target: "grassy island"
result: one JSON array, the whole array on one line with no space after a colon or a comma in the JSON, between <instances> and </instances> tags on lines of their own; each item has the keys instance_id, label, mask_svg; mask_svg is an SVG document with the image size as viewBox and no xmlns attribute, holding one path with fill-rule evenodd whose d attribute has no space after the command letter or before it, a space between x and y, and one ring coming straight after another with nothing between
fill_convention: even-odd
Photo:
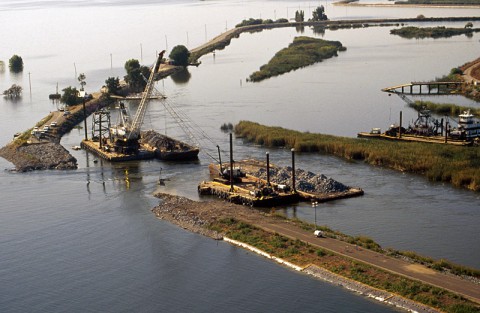
<instances>
[{"instance_id":1,"label":"grassy island","mask_svg":"<svg viewBox=\"0 0 480 313\"><path fill-rule=\"evenodd\" d=\"M283 49L276 53L274 57L265 65L261 66L260 70L250 75L249 80L255 82L257 82L271 77L280 75L299 68L304 67L334 56L337 56L337 51L342 51L346 50L339 41L330 41L302 36L295 38L288 48Z\"/></svg>"},{"instance_id":2,"label":"grassy island","mask_svg":"<svg viewBox=\"0 0 480 313\"><path fill-rule=\"evenodd\" d=\"M470 35L475 32L479 32L480 28L448 28L443 26L433 27L423 27L423 28L411 26L408 26L397 29L394 29L390 31L391 34L410 39L415 38L415 39L432 38L446 38L454 36L463 35Z\"/></svg>"},{"instance_id":3,"label":"grassy island","mask_svg":"<svg viewBox=\"0 0 480 313\"><path fill-rule=\"evenodd\" d=\"M480 191L480 149L476 147L459 147L448 145L407 142L387 141L350 138L321 134L307 133L277 127L265 126L254 122L242 121L234 127L236 135L241 136L252 142L270 147L290 147L302 152L318 152L335 155L350 160L362 160L369 164L382 166L406 172L424 175L431 181L440 181L450 183L454 186L465 188L476 191Z\"/></svg>"}]
</instances>

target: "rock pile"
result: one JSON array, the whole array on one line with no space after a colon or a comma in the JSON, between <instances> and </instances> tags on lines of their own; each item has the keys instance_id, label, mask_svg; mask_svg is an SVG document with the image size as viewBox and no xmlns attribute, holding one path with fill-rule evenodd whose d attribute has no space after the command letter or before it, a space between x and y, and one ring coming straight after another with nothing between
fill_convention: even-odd
<instances>
[{"instance_id":1,"label":"rock pile","mask_svg":"<svg viewBox=\"0 0 480 313\"><path fill-rule=\"evenodd\" d=\"M188 151L191 147L187 145L182 142L161 134L153 130L150 130L142 132L141 137L141 142L150 146L158 149L164 151Z\"/></svg>"},{"instance_id":2,"label":"rock pile","mask_svg":"<svg viewBox=\"0 0 480 313\"><path fill-rule=\"evenodd\" d=\"M349 187L331 178L329 178L322 174L317 174L301 169L296 169L295 172L297 190L308 192L323 193L343 192L348 190ZM270 171L270 179L273 183L289 185L291 184L292 174L292 168L288 166L287 167L271 168ZM261 168L250 175L266 180L267 177L266 172L266 168Z\"/></svg>"},{"instance_id":3,"label":"rock pile","mask_svg":"<svg viewBox=\"0 0 480 313\"><path fill-rule=\"evenodd\" d=\"M14 164L17 171L22 172L43 169L77 169L77 160L64 147L57 143L53 142L44 142L42 143L25 145L17 147L13 145L8 145L0 150L0 155Z\"/></svg>"}]
</instances>

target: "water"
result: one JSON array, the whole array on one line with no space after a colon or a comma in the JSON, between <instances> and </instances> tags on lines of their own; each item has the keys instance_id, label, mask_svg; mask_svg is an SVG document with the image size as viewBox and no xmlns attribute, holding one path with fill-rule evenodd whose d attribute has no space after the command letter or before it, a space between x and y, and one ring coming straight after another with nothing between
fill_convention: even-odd
<instances>
[{"instance_id":1,"label":"water","mask_svg":"<svg viewBox=\"0 0 480 313\"><path fill-rule=\"evenodd\" d=\"M106 311L223 311L384 312L392 309L279 266L241 249L187 232L155 218L149 209L159 202L151 195L158 190L197 199L196 183L208 178L209 155L202 153L199 161L181 164L153 161L110 164L82 151L72 151L79 164L79 170L63 172L51 171L21 174L1 172L0 247L0 309L7 312ZM401 109L407 122L417 116L397 97L389 97L379 89L403 82L425 80L448 73L450 69L478 57L479 36L432 40L407 40L389 35L390 27L328 31L322 36L306 28L304 34L342 42L348 48L336 58L257 84L246 83L245 78L269 60L274 53L289 44L300 33L290 28L241 35L225 49L203 57L201 66L188 68L188 81L171 78L157 84L157 88L168 96L168 101L187 113L222 150L227 150L228 136L219 130L221 123L247 120L299 130L353 137L359 132L378 126L384 128L396 120ZM23 85L25 96L17 103L0 99L2 107L0 145L9 142L14 132L26 130L56 107L47 100L58 84L60 89L78 84L77 75L85 72L88 92L98 90L109 76L124 76L123 63L134 57L146 65L154 61L155 52L179 44L195 47L248 17L276 18L292 16L297 9L311 10L315 4L280 1L240 1L176 2L107 0L101 1L4 1L0 4L0 59L6 63L0 74L0 91L15 83ZM384 246L416 252L480 268L480 250L477 243L480 202L477 194L430 182L421 177L344 161L330 156L299 154L296 166L332 177L346 184L363 188L366 196L323 204L317 207L317 222L353 235L362 234L373 238ZM325 1L328 16L333 19L373 17L458 16L475 16L475 9L401 9L336 7ZM188 139L164 114L161 102L151 102L144 128L153 128L184 139ZM235 158L263 158L267 150L237 140L235 144ZM277 211L314 222L314 210L306 203ZM14 53L22 56L26 67L22 74L14 75L8 72L8 60ZM61 140L66 149L78 144L83 136L83 129L75 129ZM289 150L271 150L271 161L280 165L289 165ZM161 167L166 186L156 185ZM203 147L202 151L216 155L215 145ZM11 164L0 158L0 168L10 168ZM450 23L458 28L464 23Z\"/></svg>"}]
</instances>

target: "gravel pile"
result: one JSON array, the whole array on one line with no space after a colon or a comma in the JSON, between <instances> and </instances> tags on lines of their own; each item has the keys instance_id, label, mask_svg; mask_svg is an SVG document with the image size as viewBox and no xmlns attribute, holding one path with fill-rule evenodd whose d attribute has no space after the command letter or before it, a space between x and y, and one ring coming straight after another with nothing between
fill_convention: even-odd
<instances>
[{"instance_id":1,"label":"gravel pile","mask_svg":"<svg viewBox=\"0 0 480 313\"><path fill-rule=\"evenodd\" d=\"M172 150L186 151L192 148L182 142L161 134L153 130L148 130L141 133L141 142L149 145L163 151L174 151Z\"/></svg>"},{"instance_id":2,"label":"gravel pile","mask_svg":"<svg viewBox=\"0 0 480 313\"><path fill-rule=\"evenodd\" d=\"M160 204L152 209L152 211L156 216L158 218L168 221L193 232L219 240L223 238L223 234L218 233L215 231L208 229L209 224L208 219L212 217L212 212L201 212L195 211L195 206L199 205L192 200L182 197L178 197L166 194L157 194L156 196L162 199ZM201 215L207 215L204 217Z\"/></svg>"},{"instance_id":3,"label":"gravel pile","mask_svg":"<svg viewBox=\"0 0 480 313\"><path fill-rule=\"evenodd\" d=\"M22 172L34 170L53 169L58 169L62 170L67 169L77 169L77 160L64 147L57 143L51 142L44 142L46 143L33 144L16 147L11 145L0 149L0 155L15 165L17 171Z\"/></svg>"},{"instance_id":4,"label":"gravel pile","mask_svg":"<svg viewBox=\"0 0 480 313\"><path fill-rule=\"evenodd\" d=\"M295 169L296 185L297 190L308 192L323 193L343 192L348 190L349 187L322 174L317 174L300 169ZM270 179L273 183L289 185L291 184L291 178L292 168L288 166L289 167L271 168L270 171ZM259 170L250 174L252 175L266 180L267 177L265 168L260 168Z\"/></svg>"}]
</instances>

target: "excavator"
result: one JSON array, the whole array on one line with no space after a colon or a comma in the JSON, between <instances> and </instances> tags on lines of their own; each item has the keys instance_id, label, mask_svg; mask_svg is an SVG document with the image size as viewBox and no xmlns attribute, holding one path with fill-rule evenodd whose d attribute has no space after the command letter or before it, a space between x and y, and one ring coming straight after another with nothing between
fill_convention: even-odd
<instances>
[{"instance_id":1,"label":"excavator","mask_svg":"<svg viewBox=\"0 0 480 313\"><path fill-rule=\"evenodd\" d=\"M128 155L131 154L138 154L140 145L139 142L141 131L141 126L143 122L148 105L149 100L153 90L154 90L155 76L161 64L165 50L162 50L159 54L151 71L139 105L135 115L131 118L126 107L123 103L120 103L120 123L110 128L110 136L114 151L120 153Z\"/></svg>"}]
</instances>

